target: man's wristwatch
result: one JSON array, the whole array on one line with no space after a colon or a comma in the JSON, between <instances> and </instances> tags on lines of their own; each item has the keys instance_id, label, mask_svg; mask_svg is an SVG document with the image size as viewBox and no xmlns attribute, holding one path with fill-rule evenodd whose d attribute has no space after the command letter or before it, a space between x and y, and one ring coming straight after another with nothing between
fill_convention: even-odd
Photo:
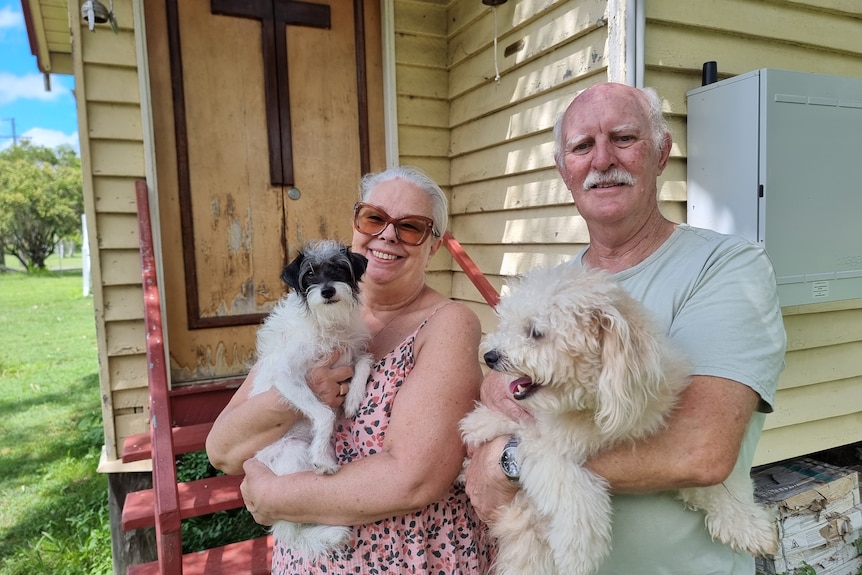
<instances>
[{"instance_id":1,"label":"man's wristwatch","mask_svg":"<svg viewBox=\"0 0 862 575\"><path fill-rule=\"evenodd\" d=\"M511 481L517 483L520 479L520 466L515 456L516 449L520 442L519 438L513 435L509 439L502 452L499 460L500 466L505 476Z\"/></svg>"}]
</instances>

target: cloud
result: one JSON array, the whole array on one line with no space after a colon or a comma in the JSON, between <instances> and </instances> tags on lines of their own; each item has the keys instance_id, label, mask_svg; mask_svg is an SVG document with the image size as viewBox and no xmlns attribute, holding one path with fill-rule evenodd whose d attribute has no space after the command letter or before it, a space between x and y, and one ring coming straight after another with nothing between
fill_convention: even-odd
<instances>
[{"instance_id":1,"label":"cloud","mask_svg":"<svg viewBox=\"0 0 862 575\"><path fill-rule=\"evenodd\" d=\"M71 134L66 134L60 131L36 127L26 131L22 136L29 139L31 143L51 148L64 144L70 145L77 150L79 149L79 142L78 131Z\"/></svg>"},{"instance_id":2,"label":"cloud","mask_svg":"<svg viewBox=\"0 0 862 575\"><path fill-rule=\"evenodd\" d=\"M0 71L0 105L7 104L19 99L29 99L43 101L53 101L63 97L69 91L53 89L50 91L46 91L42 74L37 73L27 74L20 76Z\"/></svg>"},{"instance_id":3,"label":"cloud","mask_svg":"<svg viewBox=\"0 0 862 575\"><path fill-rule=\"evenodd\" d=\"M5 6L0 9L0 31L7 29L11 29L19 27L23 27L24 23L23 16L21 12L14 10L10 6Z\"/></svg>"},{"instance_id":4,"label":"cloud","mask_svg":"<svg viewBox=\"0 0 862 575\"><path fill-rule=\"evenodd\" d=\"M32 128L18 136L21 141L25 140L34 145L43 146L52 149L64 144L71 146L80 156L80 145L78 131L71 134L66 134L60 131L43 128ZM14 143L10 140L0 143L0 150L7 148Z\"/></svg>"}]
</instances>

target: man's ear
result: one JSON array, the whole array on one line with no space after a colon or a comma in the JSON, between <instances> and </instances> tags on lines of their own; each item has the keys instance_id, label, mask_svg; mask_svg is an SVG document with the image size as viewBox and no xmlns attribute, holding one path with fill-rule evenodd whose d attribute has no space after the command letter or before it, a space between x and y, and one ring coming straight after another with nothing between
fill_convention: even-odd
<instances>
[{"instance_id":1,"label":"man's ear","mask_svg":"<svg viewBox=\"0 0 862 575\"><path fill-rule=\"evenodd\" d=\"M662 148L661 153L659 160L659 168L657 176L662 174L667 165L671 151L673 142L671 133L669 132L665 132L664 139L664 144Z\"/></svg>"}]
</instances>

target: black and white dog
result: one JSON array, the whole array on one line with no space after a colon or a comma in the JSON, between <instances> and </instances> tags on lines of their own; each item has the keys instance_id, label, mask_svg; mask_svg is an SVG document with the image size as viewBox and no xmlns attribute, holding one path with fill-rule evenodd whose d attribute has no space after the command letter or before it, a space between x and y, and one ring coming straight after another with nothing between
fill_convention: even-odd
<instances>
[{"instance_id":1,"label":"black and white dog","mask_svg":"<svg viewBox=\"0 0 862 575\"><path fill-rule=\"evenodd\" d=\"M347 246L331 239L307 242L297 257L284 268L281 278L293 291L281 300L265 320L257 335L257 373L251 395L257 395L275 386L286 400L305 416L277 441L259 451L255 457L278 475L310 470L320 474L334 474L339 467L331 440L336 415L332 408L322 402L306 384L306 372L322 358L341 350L338 365L354 364L354 375L345 394L343 409L348 418L355 415L363 399L372 361L366 350L370 335L359 313L359 281L367 265L366 257L351 252ZM272 526L273 537L289 543L289 547L320 555L345 543L351 530L343 526L300 524L280 520Z\"/></svg>"}]
</instances>

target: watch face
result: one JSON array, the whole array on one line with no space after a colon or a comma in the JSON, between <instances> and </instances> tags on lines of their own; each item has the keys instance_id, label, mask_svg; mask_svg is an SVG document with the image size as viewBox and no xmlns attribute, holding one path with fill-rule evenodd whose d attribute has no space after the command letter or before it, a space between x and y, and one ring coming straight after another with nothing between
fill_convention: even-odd
<instances>
[{"instance_id":1,"label":"watch face","mask_svg":"<svg viewBox=\"0 0 862 575\"><path fill-rule=\"evenodd\" d=\"M501 463L503 470L506 475L510 477L519 475L518 474L517 464L514 462L512 453L509 452L512 450L507 450L503 455Z\"/></svg>"},{"instance_id":2,"label":"watch face","mask_svg":"<svg viewBox=\"0 0 862 575\"><path fill-rule=\"evenodd\" d=\"M501 454L500 461L500 465L504 474L508 478L513 481L518 481L520 476L520 468L515 456L516 448L518 444L517 440L513 437L507 444Z\"/></svg>"}]
</instances>

